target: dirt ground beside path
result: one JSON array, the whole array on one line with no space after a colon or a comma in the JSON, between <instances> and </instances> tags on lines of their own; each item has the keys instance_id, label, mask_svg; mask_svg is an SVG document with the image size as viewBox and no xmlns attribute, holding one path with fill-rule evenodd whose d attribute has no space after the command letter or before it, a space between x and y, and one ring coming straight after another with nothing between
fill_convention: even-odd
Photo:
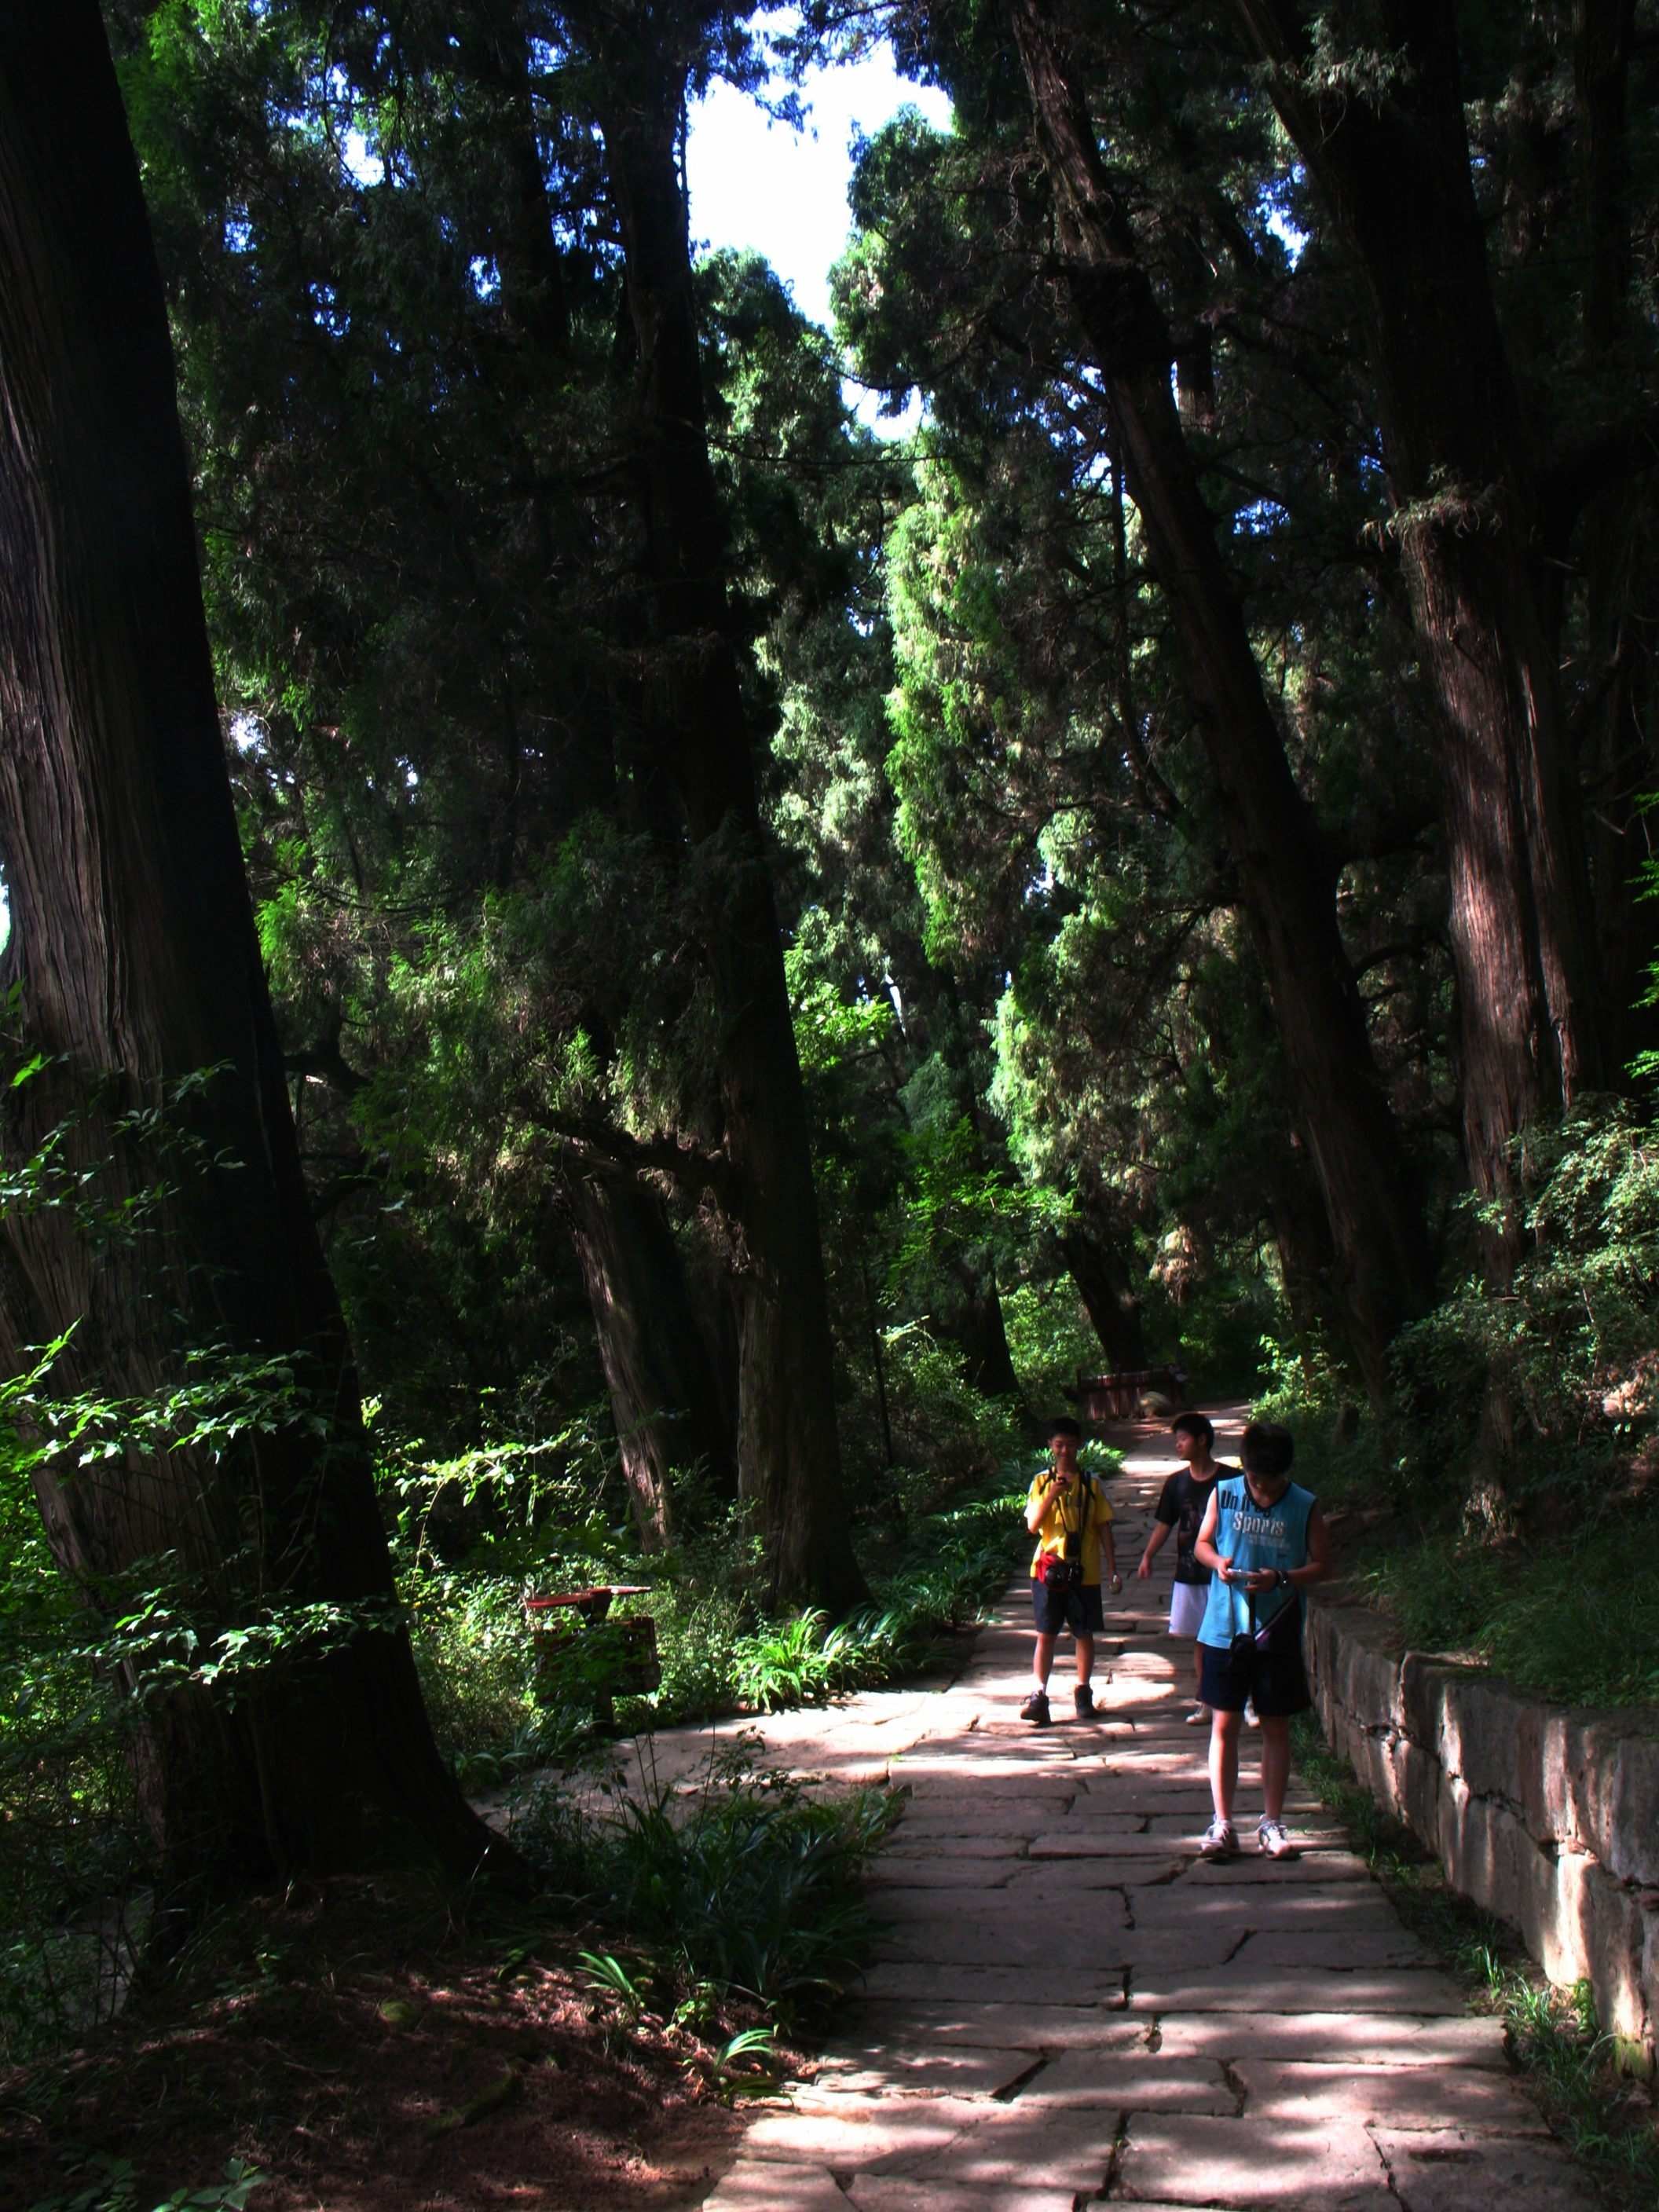
<instances>
[{"instance_id":1,"label":"dirt ground beside path","mask_svg":"<svg viewBox=\"0 0 1659 2212\"><path fill-rule=\"evenodd\" d=\"M1196 1846L1209 1814L1203 1731L1185 1726L1191 1650L1165 1634L1172 1544L1145 1584L1133 1578L1162 1479L1176 1465L1161 1429L1108 1434L1127 1454L1113 1492L1124 1597L1110 1606L1097 1668L1097 1718L1072 1719L1067 1665L1055 1668L1055 1726L1036 1730L1016 1717L1030 1669L1030 1594L1020 1576L957 1679L902 1713L795 1716L791 1763L874 1780L877 1768L909 1790L908 1810L874 1875L885 1933L858 2007L810 2079L753 2120L707 2212L1070 2212L1083 2204L1289 2212L1586 2212L1597 2191L1513 2079L1499 2021L1468 2015L1462 1994L1408 1931L1317 1801L1293 1778L1285 1815L1304 1850L1298 1861L1200 1861ZM1247 1842L1260 1804L1249 1738L1237 1814ZM1223 1457L1236 1447L1237 1418L1218 1423Z\"/></svg>"},{"instance_id":2,"label":"dirt ground beside path","mask_svg":"<svg viewBox=\"0 0 1659 2212\"><path fill-rule=\"evenodd\" d=\"M486 1921L459 1928L429 1882L334 1881L250 1904L218 1928L199 1975L163 2003L134 2008L70 2061L0 2075L0 2203L9 2209L71 2203L96 2179L112 2185L85 2200L118 2212L142 2212L222 2182L227 2159L238 2157L266 2174L249 2212L483 2212L489 2207L535 2207L538 2212L667 2212L700 2202L729 2160L739 2120L702 2095L681 2047L648 2031L610 2051L588 1990L568 1964L575 1947L568 1931L538 1938Z\"/></svg>"}]
</instances>

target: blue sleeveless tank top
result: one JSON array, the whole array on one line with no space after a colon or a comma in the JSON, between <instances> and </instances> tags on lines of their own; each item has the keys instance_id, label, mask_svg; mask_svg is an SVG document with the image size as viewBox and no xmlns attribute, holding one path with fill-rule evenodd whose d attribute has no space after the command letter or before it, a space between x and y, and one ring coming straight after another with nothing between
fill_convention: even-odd
<instances>
[{"instance_id":1,"label":"blue sleeveless tank top","mask_svg":"<svg viewBox=\"0 0 1659 2212\"><path fill-rule=\"evenodd\" d=\"M1215 1549L1237 1569L1294 1569L1307 1563L1307 1524L1316 1501L1312 1492L1292 1482L1272 1507L1262 1508L1250 1497L1243 1475L1218 1482ZM1207 1646L1226 1649L1236 1635L1250 1632L1249 1594L1212 1574L1198 1640ZM1304 1607L1299 1591L1273 1589L1255 1595L1255 1625L1263 1625L1287 1606Z\"/></svg>"}]
</instances>

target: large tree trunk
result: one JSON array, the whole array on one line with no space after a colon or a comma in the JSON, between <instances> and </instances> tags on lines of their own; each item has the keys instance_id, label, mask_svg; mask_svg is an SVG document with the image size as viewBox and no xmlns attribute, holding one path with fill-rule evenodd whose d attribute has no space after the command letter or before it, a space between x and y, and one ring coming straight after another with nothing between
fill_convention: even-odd
<instances>
[{"instance_id":1,"label":"large tree trunk","mask_svg":"<svg viewBox=\"0 0 1659 2212\"><path fill-rule=\"evenodd\" d=\"M1331 1290L1334 1258L1327 1218L1300 1158L1303 1149L1298 1143L1297 1152L1286 1160L1285 1175L1267 1196L1268 1212L1279 1266L1288 1318L1294 1335L1304 1344L1334 1326L1340 1328L1340 1315L1333 1316Z\"/></svg>"},{"instance_id":2,"label":"large tree trunk","mask_svg":"<svg viewBox=\"0 0 1659 2212\"><path fill-rule=\"evenodd\" d=\"M975 1389L988 1396L1019 1396L1019 1382L1012 1361L1000 1292L994 1268L981 1275L964 1267L959 1278L960 1298L951 1302L936 1316L938 1329L963 1356L967 1379Z\"/></svg>"},{"instance_id":3,"label":"large tree trunk","mask_svg":"<svg viewBox=\"0 0 1659 2212\"><path fill-rule=\"evenodd\" d=\"M727 1396L709 1366L707 1346L665 1207L658 1196L632 1176L596 1172L571 1177L563 1197L598 1336L633 1514L644 1547L655 1550L672 1539L672 1476L702 1467L718 1495L736 1494L735 1441L724 1414Z\"/></svg>"},{"instance_id":4,"label":"large tree trunk","mask_svg":"<svg viewBox=\"0 0 1659 2212\"><path fill-rule=\"evenodd\" d=\"M1595 963L1609 1081L1615 1082L1638 1054L1659 1048L1659 1009L1644 1003L1655 945L1654 914L1641 872L1651 852L1652 821L1646 800L1659 778L1659 559L1654 486L1645 480L1603 493L1587 513L1583 553L1587 681L1577 750L1588 804L1588 856L1594 890L1596 939Z\"/></svg>"},{"instance_id":5,"label":"large tree trunk","mask_svg":"<svg viewBox=\"0 0 1659 2212\"><path fill-rule=\"evenodd\" d=\"M719 1071L741 1298L738 1457L740 1494L752 1503L765 1544L770 1596L845 1610L866 1593L850 1541L835 1418L831 1346L806 1114L784 976L781 938L768 868L750 737L726 601L724 527L709 458L685 206L676 155L690 50L671 52L673 37L698 37L695 19L675 25L625 1L573 17L590 43L611 188L625 245L628 298L639 357L636 483L646 581L639 615L648 718L690 835L686 878L699 886L702 930L720 1016Z\"/></svg>"},{"instance_id":6,"label":"large tree trunk","mask_svg":"<svg viewBox=\"0 0 1659 2212\"><path fill-rule=\"evenodd\" d=\"M1650 473L1600 489L1586 507L1579 568L1583 573L1585 665L1577 748L1587 809L1587 849L1597 931L1595 961L1608 1080L1616 1082L1637 1055L1659 1046L1656 1008L1643 1004L1654 944L1651 916L1641 902L1639 869L1649 854L1644 795L1654 788L1659 732L1654 679L1659 635L1659 562L1654 551L1655 493ZM1582 296L1585 354L1613 378L1630 327L1632 257L1627 101L1634 34L1634 0L1576 0L1574 64L1583 230L1589 270Z\"/></svg>"},{"instance_id":7,"label":"large tree trunk","mask_svg":"<svg viewBox=\"0 0 1659 2212\"><path fill-rule=\"evenodd\" d=\"M96 0L63 0L0 17L0 836L21 1023L6 1056L45 1064L7 1095L3 1150L13 1168L63 1130L56 1160L0 1221L0 1358L15 1372L36 1346L72 1331L46 1385L52 1395L150 1404L186 1379L185 1355L218 1346L229 1360L284 1362L295 1380L259 1400L270 1424L195 1445L177 1440L81 1466L73 1449L46 1458L34 1480L53 1554L95 1607L119 1600L136 1576L178 1585L212 1662L221 1633L272 1623L289 1641L228 1696L173 1644L184 1677L134 1707L142 1802L170 1885L364 1863L414 1850L470 1874L492 1846L437 1756L424 1714L375 1504L348 1342L308 1211L240 854L212 686L162 293ZM298 1607L335 1614L327 1633L309 1633ZM179 1084L213 1070L171 1110Z\"/></svg>"},{"instance_id":8,"label":"large tree trunk","mask_svg":"<svg viewBox=\"0 0 1659 2212\"><path fill-rule=\"evenodd\" d=\"M1060 1250L1097 1334L1108 1369L1137 1370L1147 1365L1142 1301L1139 1288L1115 1238L1085 1218L1066 1231L1060 1241Z\"/></svg>"},{"instance_id":9,"label":"large tree trunk","mask_svg":"<svg viewBox=\"0 0 1659 2212\"><path fill-rule=\"evenodd\" d=\"M1478 1189L1504 1206L1488 1254L1495 1288L1502 1289L1519 1248L1513 1140L1537 1116L1553 1113L1606 1077L1589 973L1589 906L1577 793L1565 737L1534 454L1499 328L1473 181L1462 103L1455 10L1407 0L1385 0L1368 15L1364 42L1389 53L1389 78L1379 94L1321 97L1308 89L1312 18L1298 0L1234 0L1269 70L1274 102L1357 256L1368 292L1370 357L1413 620L1442 714L1441 771L1459 999L1466 1146Z\"/></svg>"},{"instance_id":10,"label":"large tree trunk","mask_svg":"<svg viewBox=\"0 0 1659 2212\"><path fill-rule=\"evenodd\" d=\"M1030 89L1038 138L1057 204L1071 299L1117 420L1127 478L1184 653L1185 672L1200 708L1200 728L1224 807L1244 913L1267 980L1295 1104L1328 1213L1355 1348L1373 1402L1387 1401L1387 1347L1399 1328L1427 1304L1431 1278L1416 1183L1375 1068L1364 1013L1337 924L1335 872L1311 812L1295 785L1170 389L1173 341L1102 158L1085 105L1043 0L1010 0L1012 26Z\"/></svg>"}]
</instances>

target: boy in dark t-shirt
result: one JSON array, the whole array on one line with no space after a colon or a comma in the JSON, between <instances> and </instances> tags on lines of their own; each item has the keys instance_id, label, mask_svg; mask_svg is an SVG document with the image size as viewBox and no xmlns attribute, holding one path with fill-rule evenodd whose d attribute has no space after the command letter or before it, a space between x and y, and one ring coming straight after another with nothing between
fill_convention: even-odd
<instances>
[{"instance_id":1,"label":"boy in dark t-shirt","mask_svg":"<svg viewBox=\"0 0 1659 2212\"><path fill-rule=\"evenodd\" d=\"M1170 1634L1194 1639L1194 1687L1201 1687L1201 1656L1196 1640L1206 1603L1210 1571L1194 1559L1194 1547L1218 1476L1230 1472L1212 1455L1213 1426L1206 1416L1199 1413L1182 1413L1170 1425L1176 1450L1188 1464L1166 1480L1155 1510L1154 1527L1137 1569L1139 1579L1149 1578L1152 1562L1173 1528L1176 1533L1176 1559L1170 1616ZM1211 1710L1200 1698L1187 1717L1190 1725L1208 1722Z\"/></svg>"}]
</instances>

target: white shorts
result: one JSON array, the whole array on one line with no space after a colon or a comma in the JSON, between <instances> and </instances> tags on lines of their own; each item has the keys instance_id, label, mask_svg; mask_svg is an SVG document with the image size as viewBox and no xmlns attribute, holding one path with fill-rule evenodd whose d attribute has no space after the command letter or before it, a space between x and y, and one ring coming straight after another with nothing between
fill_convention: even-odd
<instances>
[{"instance_id":1,"label":"white shorts","mask_svg":"<svg viewBox=\"0 0 1659 2212\"><path fill-rule=\"evenodd\" d=\"M1172 1636L1196 1638L1207 1604L1208 1585L1176 1583L1172 1587L1169 1630Z\"/></svg>"}]
</instances>

